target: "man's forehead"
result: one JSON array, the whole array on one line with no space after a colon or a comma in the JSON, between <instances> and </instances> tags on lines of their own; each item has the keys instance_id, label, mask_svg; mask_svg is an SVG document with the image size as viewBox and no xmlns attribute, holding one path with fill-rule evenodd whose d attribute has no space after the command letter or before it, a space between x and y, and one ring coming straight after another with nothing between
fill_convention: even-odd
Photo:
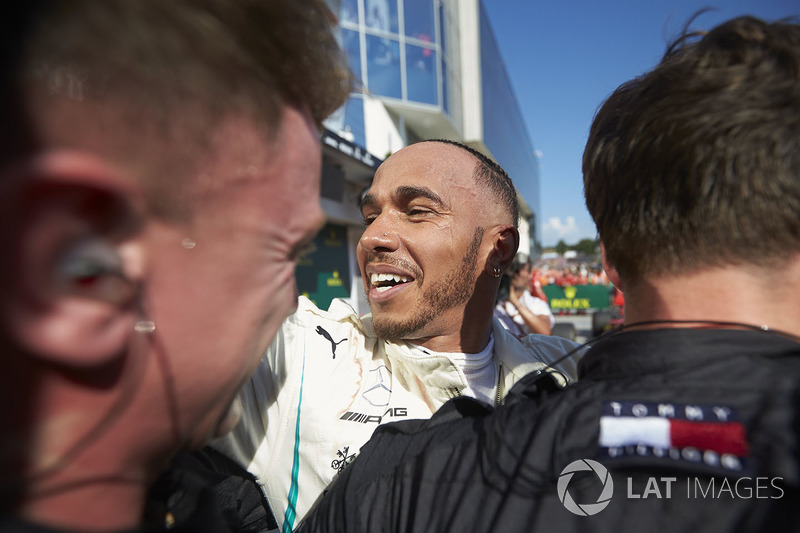
<instances>
[{"instance_id":1,"label":"man's forehead","mask_svg":"<svg viewBox=\"0 0 800 533\"><path fill-rule=\"evenodd\" d=\"M376 173L370 190L375 193L388 194L402 187L425 187L443 197L451 186L473 187L475 167L478 163L474 156L457 147L439 142L424 142L409 146L393 154L381 165Z\"/></svg>"}]
</instances>

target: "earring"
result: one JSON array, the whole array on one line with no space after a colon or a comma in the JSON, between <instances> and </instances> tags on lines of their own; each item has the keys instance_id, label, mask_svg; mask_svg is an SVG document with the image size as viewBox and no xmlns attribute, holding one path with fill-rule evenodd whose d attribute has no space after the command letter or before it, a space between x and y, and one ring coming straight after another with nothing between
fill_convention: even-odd
<instances>
[{"instance_id":1,"label":"earring","mask_svg":"<svg viewBox=\"0 0 800 533\"><path fill-rule=\"evenodd\" d=\"M500 277L502 273L501 269L497 267L493 267L492 269L492 273L493 277L498 278Z\"/></svg>"}]
</instances>

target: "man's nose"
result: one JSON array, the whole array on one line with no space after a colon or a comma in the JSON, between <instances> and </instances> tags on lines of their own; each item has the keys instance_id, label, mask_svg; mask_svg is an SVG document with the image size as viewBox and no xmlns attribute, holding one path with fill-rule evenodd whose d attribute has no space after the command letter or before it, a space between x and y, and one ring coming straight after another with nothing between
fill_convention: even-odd
<instances>
[{"instance_id":1,"label":"man's nose","mask_svg":"<svg viewBox=\"0 0 800 533\"><path fill-rule=\"evenodd\" d=\"M398 236L396 230L389 222L388 217L380 216L370 223L366 228L360 239L360 246L367 252L371 253L383 251L392 251L397 249L398 245Z\"/></svg>"}]
</instances>

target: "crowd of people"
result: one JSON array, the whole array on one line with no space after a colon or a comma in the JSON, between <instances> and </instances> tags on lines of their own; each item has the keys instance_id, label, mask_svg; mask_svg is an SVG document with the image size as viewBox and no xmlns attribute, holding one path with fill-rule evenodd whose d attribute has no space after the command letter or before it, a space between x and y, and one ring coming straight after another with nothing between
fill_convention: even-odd
<instances>
[{"instance_id":1,"label":"crowd of people","mask_svg":"<svg viewBox=\"0 0 800 533\"><path fill-rule=\"evenodd\" d=\"M603 272L532 273L528 258L517 255L519 206L512 180L496 162L464 144L444 139L412 143L383 161L360 205L366 226L356 251L371 314L361 317L340 300L324 311L296 294L293 266L324 220L320 198L320 123L345 101L353 83L324 0L257 0L36 0L21 3L0 19L0 296L0 423L0 531L31 533L92 531L265 532L278 531L688 531L799 531L800 477L800 311L793 296L800 279L800 24L743 17L676 40L653 70L620 86L596 112L583 157L585 198L603 244ZM626 292L625 325L586 347L542 333L553 321L531 311L538 283L603 278ZM586 478L572 477L588 470L598 475L602 492ZM668 500L652 497L659 483L669 483Z\"/></svg>"},{"instance_id":2,"label":"crowd of people","mask_svg":"<svg viewBox=\"0 0 800 533\"><path fill-rule=\"evenodd\" d=\"M602 267L597 265L584 263L572 264L562 267L556 267L545 262L546 263L535 263L532 276L532 283L538 286L556 285L560 287L582 285L610 285L608 277Z\"/></svg>"}]
</instances>

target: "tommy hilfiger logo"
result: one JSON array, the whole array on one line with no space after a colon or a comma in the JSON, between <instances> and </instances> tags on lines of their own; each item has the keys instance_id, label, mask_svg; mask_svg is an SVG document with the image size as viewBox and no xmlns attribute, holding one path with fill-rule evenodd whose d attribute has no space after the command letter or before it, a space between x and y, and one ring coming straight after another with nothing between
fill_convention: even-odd
<instances>
[{"instance_id":1,"label":"tommy hilfiger logo","mask_svg":"<svg viewBox=\"0 0 800 533\"><path fill-rule=\"evenodd\" d=\"M735 411L732 407L717 405L683 404L669 402L605 401L602 408L599 442L602 457L612 459L635 456L701 464L726 471L742 471L749 449L744 426L738 419Z\"/></svg>"}]
</instances>

